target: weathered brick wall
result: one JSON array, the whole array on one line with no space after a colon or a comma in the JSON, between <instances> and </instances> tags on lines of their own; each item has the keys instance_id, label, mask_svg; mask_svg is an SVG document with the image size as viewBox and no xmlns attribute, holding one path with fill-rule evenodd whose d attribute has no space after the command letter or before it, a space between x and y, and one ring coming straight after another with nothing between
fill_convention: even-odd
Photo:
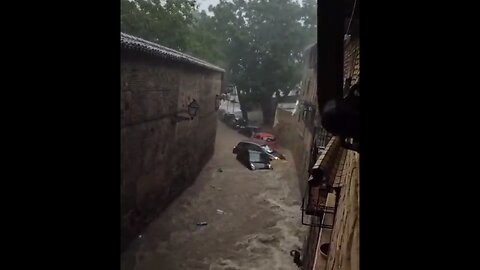
<instances>
[{"instance_id":1,"label":"weathered brick wall","mask_svg":"<svg viewBox=\"0 0 480 270\"><path fill-rule=\"evenodd\" d=\"M282 108L277 107L275 117L275 123L273 127L273 131L276 135L277 143L283 147L290 148L290 150L297 141L298 136L292 131L296 129L296 120L290 111L283 110Z\"/></svg>"},{"instance_id":2,"label":"weathered brick wall","mask_svg":"<svg viewBox=\"0 0 480 270\"><path fill-rule=\"evenodd\" d=\"M305 76L303 81L302 82L302 89L301 93L300 100L306 101L313 104L317 104L317 72L316 67L317 63L314 58L314 60L310 59L310 60L315 62L309 63L305 72ZM312 54L316 54L315 50Z\"/></svg>"},{"instance_id":3,"label":"weathered brick wall","mask_svg":"<svg viewBox=\"0 0 480 270\"><path fill-rule=\"evenodd\" d=\"M311 150L314 136L313 119L318 116L317 103L317 53L317 48L315 44L306 51L304 78L302 82L302 87L299 98L299 104L293 117L293 123L286 128L291 128L290 132L291 134L290 140L294 142L289 144L294 160L299 180L300 189L303 191L306 187L306 181L309 175L308 171L309 171L311 165ZM309 106L313 106L313 112L308 112L303 110Z\"/></svg>"},{"instance_id":4,"label":"weathered brick wall","mask_svg":"<svg viewBox=\"0 0 480 270\"><path fill-rule=\"evenodd\" d=\"M318 116L318 112L315 105L317 104L317 82L316 65L317 61L316 54L316 47L314 46L305 54L307 55L303 81L302 82L302 89L299 97L300 103L294 115L281 109L277 109L278 125L273 129L280 144L290 149L297 172L300 189L303 195L306 188L309 175L309 170L311 166L311 152L314 134L315 130L313 128L312 115L308 115L304 110L303 102L309 105L313 105L314 109L314 115ZM304 240L303 253L304 264L303 269L311 269L315 257L316 245L318 239L320 228L311 226ZM318 223L319 217L311 216L306 216L305 221L309 223Z\"/></svg>"},{"instance_id":5,"label":"weathered brick wall","mask_svg":"<svg viewBox=\"0 0 480 270\"><path fill-rule=\"evenodd\" d=\"M163 61L155 58L122 52L121 65L121 245L123 250L128 244L167 204L192 183L202 168L213 154L216 128L215 95L220 93L223 78L221 73L189 65ZM176 122L174 117L180 111L186 111L191 99L196 99L200 106L199 112L193 120Z\"/></svg>"},{"instance_id":6,"label":"weathered brick wall","mask_svg":"<svg viewBox=\"0 0 480 270\"><path fill-rule=\"evenodd\" d=\"M275 118L276 118L273 132L277 138L278 144L289 149L291 151L293 159L291 162L295 163L300 189L303 192L306 186L305 184L307 180L308 174L309 159L310 155L309 149L311 148L312 135L308 129L306 129L304 124L297 114L292 116L292 113L277 107Z\"/></svg>"},{"instance_id":7,"label":"weathered brick wall","mask_svg":"<svg viewBox=\"0 0 480 270\"><path fill-rule=\"evenodd\" d=\"M335 178L335 173L341 156L337 154L342 151L338 138L332 137L326 147L325 151L319 156L313 167L313 169L322 171L327 178L327 183L333 183ZM304 254L304 269L313 269L317 270L322 269L322 263L318 256L318 251L319 241L323 240L325 243L325 232L323 237L320 236L326 230L319 227L315 227L310 230L305 246L306 246ZM322 190L317 187L313 187L309 190L310 197L309 195L305 201L312 209L312 206L318 208L325 205L332 207L332 203L328 204L328 190ZM328 213L320 216L310 216L310 222L317 225L326 219L330 220L325 224L333 224L330 221L332 214ZM323 268L325 265L323 262Z\"/></svg>"},{"instance_id":8,"label":"weathered brick wall","mask_svg":"<svg viewBox=\"0 0 480 270\"><path fill-rule=\"evenodd\" d=\"M340 187L341 187L340 196L338 203L334 226L332 233L329 255L326 270L359 270L359 222L360 218L359 207L359 154L353 151L348 150L346 156L341 178Z\"/></svg>"},{"instance_id":9,"label":"weathered brick wall","mask_svg":"<svg viewBox=\"0 0 480 270\"><path fill-rule=\"evenodd\" d=\"M312 135L308 129L305 129L304 123L300 120L299 121L297 115L292 116L291 112L285 111L277 107L276 114L276 118L279 122L274 126L273 131L277 138L279 145L287 148L291 151L293 159L291 162L295 163L297 174L299 180L300 190L303 192L308 175L308 170L310 153L309 150L311 147Z\"/></svg>"},{"instance_id":10,"label":"weathered brick wall","mask_svg":"<svg viewBox=\"0 0 480 270\"><path fill-rule=\"evenodd\" d=\"M340 192L334 226L332 233L330 249L326 269L329 270L359 270L359 221L360 217L359 206L359 153L345 149L344 154L345 158L338 171L335 185L341 188ZM360 69L360 48L359 37L353 37L345 49L344 70L345 78L352 77L352 85L356 83L359 79Z\"/></svg>"},{"instance_id":11,"label":"weathered brick wall","mask_svg":"<svg viewBox=\"0 0 480 270\"><path fill-rule=\"evenodd\" d=\"M308 234L305 240L303 248L303 269L313 269L315 262L316 257L317 245L319 240L320 232L321 228L317 226L311 226L309 229ZM307 221L311 224L319 224L321 221L321 217L313 216L309 216Z\"/></svg>"},{"instance_id":12,"label":"weathered brick wall","mask_svg":"<svg viewBox=\"0 0 480 270\"><path fill-rule=\"evenodd\" d=\"M325 270L359 270L359 153L341 148L331 151L327 145L327 153L331 153L332 164L324 166L321 165L327 160L325 155L320 156L315 166L323 167L323 171L327 172L329 181L335 189L339 188L340 191L338 199L336 214L333 221L330 215L325 216L331 220L324 222L327 224L334 224L333 229L325 228L318 230L311 230L310 233L308 246L317 248L314 252L310 248L304 257L305 265L304 269ZM319 245L326 243L330 243L330 250L327 260L323 259L320 254ZM330 201L327 206L334 206L335 202ZM330 196L335 199L335 193L331 193Z\"/></svg>"},{"instance_id":13,"label":"weathered brick wall","mask_svg":"<svg viewBox=\"0 0 480 270\"><path fill-rule=\"evenodd\" d=\"M315 259L315 270L359 270L359 160L359 154L353 151L342 149L336 153L336 160L335 165L330 171L329 178L334 181L333 186L340 189L333 229L322 229L320 232L320 238L313 236L310 237L311 242L318 238L325 243L330 242L330 249L327 261L322 258L318 249L316 250ZM344 79L352 78L351 84L358 82L360 75L360 45L358 37L353 37L345 48L344 69ZM312 261L311 253L306 254L305 260ZM311 269L311 262L304 269ZM318 234L318 231L312 230L312 233ZM312 242L309 246L313 246Z\"/></svg>"},{"instance_id":14,"label":"weathered brick wall","mask_svg":"<svg viewBox=\"0 0 480 270\"><path fill-rule=\"evenodd\" d=\"M352 85L356 83L359 79L360 71L360 42L359 37L353 37L347 45L345 49L344 60L344 81L348 78L352 78Z\"/></svg>"}]
</instances>

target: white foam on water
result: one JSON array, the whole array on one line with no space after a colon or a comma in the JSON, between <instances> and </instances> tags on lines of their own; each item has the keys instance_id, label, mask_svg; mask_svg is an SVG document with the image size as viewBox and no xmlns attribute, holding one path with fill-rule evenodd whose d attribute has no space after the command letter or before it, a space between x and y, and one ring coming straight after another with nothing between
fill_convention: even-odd
<instances>
[{"instance_id":1,"label":"white foam on water","mask_svg":"<svg viewBox=\"0 0 480 270\"><path fill-rule=\"evenodd\" d=\"M241 255L234 260L227 260L220 258L211 264L210 270L231 270L235 269L242 270L282 270L299 269L293 262L293 258L290 255L290 250L302 247L302 240L299 236L307 229L301 225L300 218L300 208L298 204L291 202L287 203L286 198L289 198L290 188L285 184L280 184L279 178L273 177L268 179L268 186L273 187L268 189L264 192L256 196L257 200L265 203L265 207L281 218L274 226L269 228L267 232L248 235L234 245L239 249Z\"/></svg>"}]
</instances>

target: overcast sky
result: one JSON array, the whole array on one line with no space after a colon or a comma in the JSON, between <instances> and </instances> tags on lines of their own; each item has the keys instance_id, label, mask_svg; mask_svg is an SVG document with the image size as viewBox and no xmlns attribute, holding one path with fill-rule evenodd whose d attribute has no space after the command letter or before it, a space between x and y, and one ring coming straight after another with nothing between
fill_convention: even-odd
<instances>
[{"instance_id":1,"label":"overcast sky","mask_svg":"<svg viewBox=\"0 0 480 270\"><path fill-rule=\"evenodd\" d=\"M198 0L199 4L199 8L200 10L204 10L208 12L208 6L211 5L215 6L216 5L219 3L219 0Z\"/></svg>"}]
</instances>

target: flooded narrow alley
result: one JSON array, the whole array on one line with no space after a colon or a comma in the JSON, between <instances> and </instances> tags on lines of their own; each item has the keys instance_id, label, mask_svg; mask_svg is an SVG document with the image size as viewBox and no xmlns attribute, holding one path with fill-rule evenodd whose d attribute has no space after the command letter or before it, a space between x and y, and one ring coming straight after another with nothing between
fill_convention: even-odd
<instances>
[{"instance_id":1,"label":"flooded narrow alley","mask_svg":"<svg viewBox=\"0 0 480 270\"><path fill-rule=\"evenodd\" d=\"M238 162L232 152L233 147L245 137L218 121L214 155L203 169L195 182L167 207L164 212L151 223L142 235L138 236L121 256L121 270L191 270L196 269L223 270L249 270L253 269L283 270L298 269L289 253L293 249L301 248L307 229L300 222L301 214L300 210L301 196L294 164L290 152L285 149L279 149L287 157L287 161L272 161L273 170L250 171ZM207 222L206 226L196 226L200 222Z\"/></svg>"}]
</instances>

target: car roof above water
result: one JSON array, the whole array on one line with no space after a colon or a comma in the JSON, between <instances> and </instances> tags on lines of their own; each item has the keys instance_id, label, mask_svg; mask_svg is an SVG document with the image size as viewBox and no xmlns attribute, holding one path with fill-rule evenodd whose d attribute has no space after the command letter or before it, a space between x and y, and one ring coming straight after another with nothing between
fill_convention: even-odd
<instances>
[{"instance_id":1,"label":"car roof above water","mask_svg":"<svg viewBox=\"0 0 480 270\"><path fill-rule=\"evenodd\" d=\"M262 137L276 137L272 134L267 132L260 132L255 134L258 135Z\"/></svg>"},{"instance_id":2,"label":"car roof above water","mask_svg":"<svg viewBox=\"0 0 480 270\"><path fill-rule=\"evenodd\" d=\"M249 139L241 141L245 143L249 143L256 144L262 146L262 145L266 145L265 141L263 140L252 138Z\"/></svg>"},{"instance_id":3,"label":"car roof above water","mask_svg":"<svg viewBox=\"0 0 480 270\"><path fill-rule=\"evenodd\" d=\"M268 161L268 155L266 153L258 151L252 150L248 149L250 150L246 150L248 151L248 155L249 155L251 159L252 155L257 155L257 157L261 157L259 158L266 160L264 161Z\"/></svg>"}]
</instances>

